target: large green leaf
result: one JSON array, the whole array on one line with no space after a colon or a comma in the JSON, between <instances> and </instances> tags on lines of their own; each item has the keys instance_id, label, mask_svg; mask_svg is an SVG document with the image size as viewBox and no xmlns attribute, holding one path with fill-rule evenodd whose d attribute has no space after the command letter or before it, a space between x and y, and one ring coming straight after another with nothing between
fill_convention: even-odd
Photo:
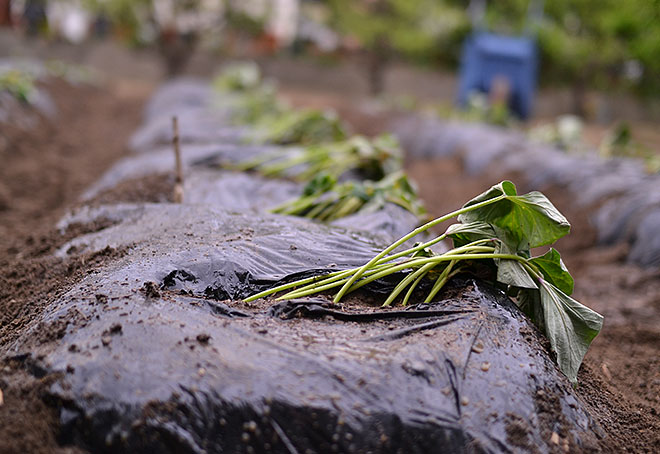
<instances>
[{"instance_id":1,"label":"large green leaf","mask_svg":"<svg viewBox=\"0 0 660 454\"><path fill-rule=\"evenodd\" d=\"M570 225L566 219L542 193L534 191L518 197L514 184L509 181L503 181L468 202L463 208L497 198L501 198L492 203L462 214L458 218L460 222L466 223L480 221L492 224L507 231L509 235L517 241L519 250L550 244L570 232Z\"/></svg>"},{"instance_id":2,"label":"large green leaf","mask_svg":"<svg viewBox=\"0 0 660 454\"><path fill-rule=\"evenodd\" d=\"M494 259L497 266L497 281L512 286L522 288L537 289L538 287L533 279L520 261L513 259ZM495 252L499 254L517 255L518 251L514 250L506 241L499 240Z\"/></svg>"},{"instance_id":3,"label":"large green leaf","mask_svg":"<svg viewBox=\"0 0 660 454\"><path fill-rule=\"evenodd\" d=\"M535 265L542 273L545 280L549 282L568 295L572 294L574 287L574 281L572 277L561 259L560 253L553 248L551 248L547 253L541 256L532 258L531 263Z\"/></svg>"},{"instance_id":4,"label":"large green leaf","mask_svg":"<svg viewBox=\"0 0 660 454\"><path fill-rule=\"evenodd\" d=\"M458 223L450 225L445 232L446 236L452 238L455 247L459 247L472 242L484 239L496 238L495 231L491 225L480 221L465 223Z\"/></svg>"},{"instance_id":5,"label":"large green leaf","mask_svg":"<svg viewBox=\"0 0 660 454\"><path fill-rule=\"evenodd\" d=\"M550 341L552 349L556 354L559 367L573 383L577 382L577 374L582 361L591 342L601 330L603 318L601 315L578 302L548 282L540 281L539 290L541 303L543 310L546 334Z\"/></svg>"},{"instance_id":6,"label":"large green leaf","mask_svg":"<svg viewBox=\"0 0 660 454\"><path fill-rule=\"evenodd\" d=\"M536 326L543 331L545 331L544 318L543 311L540 299L540 292L536 289L520 289L516 298L516 302L520 310L528 316Z\"/></svg>"}]
</instances>

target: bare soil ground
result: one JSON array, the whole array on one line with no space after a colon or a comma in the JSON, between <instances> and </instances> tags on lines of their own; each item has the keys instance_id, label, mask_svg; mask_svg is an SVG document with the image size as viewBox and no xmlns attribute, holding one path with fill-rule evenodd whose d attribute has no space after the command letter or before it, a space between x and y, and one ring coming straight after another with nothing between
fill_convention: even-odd
<instances>
[{"instance_id":1,"label":"bare soil ground","mask_svg":"<svg viewBox=\"0 0 660 454\"><path fill-rule=\"evenodd\" d=\"M60 110L55 121L43 120L37 129L30 131L3 129L3 144L0 148L0 183L7 202L0 213L0 340L4 346L51 301L63 292L82 275L121 251L107 250L100 254L65 263L52 257L53 250L78 231L61 235L52 227L66 209L76 204L78 195L123 154L127 138L139 122L142 106L148 95L145 89L133 90L113 84L103 89L71 86L54 82L49 88ZM573 224L573 234L558 245L576 279L576 298L606 315L605 327L592 346L581 372L579 391L606 434L599 448L600 452L624 452L647 453L660 452L660 360L657 353L660 346L660 271L643 269L624 263L625 247L603 249L595 245L595 235L588 221L588 213L574 208L570 195L557 188L542 188ZM39 377L22 358L5 358L0 366L0 385L4 402L0 407L0 452L68 453L81 451L57 445L58 414L44 400L44 391L54 377ZM456 160L408 162L408 170L419 185L421 194L431 214L439 215L454 209L479 192L506 176L517 181L516 175L501 175L496 172L467 178ZM337 107L358 132L374 134L386 127L386 118L374 116L336 96L306 92L297 96L295 103ZM109 200L124 198L139 200L147 193L150 200L160 200L169 183L160 177L143 183L145 190L136 195L134 184L119 190L123 194L106 194ZM55 330L43 335L58 337Z\"/></svg>"},{"instance_id":2,"label":"bare soil ground","mask_svg":"<svg viewBox=\"0 0 660 454\"><path fill-rule=\"evenodd\" d=\"M69 238L81 233L73 231L62 237L53 226L67 209L76 203L82 191L93 182L124 153L128 137L138 123L149 91L126 83L111 83L103 88L84 86L73 87L61 81L50 81L45 85L59 109L54 119L42 118L36 127L28 131L3 124L0 145L0 189L4 201L0 213L0 344L5 345L13 339L17 332L34 318L46 304L64 292L87 271L118 252L113 250L67 262L54 258L52 252ZM44 390L55 377L37 377L29 371L30 365L18 358L3 358L0 367L0 389L4 395L0 402L0 453L24 453L79 452L68 448L59 448L56 438L58 415L43 399Z\"/></svg>"}]
</instances>

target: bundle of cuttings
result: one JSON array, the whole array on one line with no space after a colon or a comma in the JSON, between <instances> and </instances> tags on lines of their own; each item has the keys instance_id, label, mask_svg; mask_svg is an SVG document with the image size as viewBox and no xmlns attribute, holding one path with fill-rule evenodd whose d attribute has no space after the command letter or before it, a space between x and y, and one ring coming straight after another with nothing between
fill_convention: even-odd
<instances>
[{"instance_id":1,"label":"bundle of cuttings","mask_svg":"<svg viewBox=\"0 0 660 454\"><path fill-rule=\"evenodd\" d=\"M62 79L74 85L80 84L93 85L99 86L103 82L103 78L101 74L92 68L88 66L70 63L59 60L50 60L44 63L48 75Z\"/></svg>"},{"instance_id":2,"label":"bundle of cuttings","mask_svg":"<svg viewBox=\"0 0 660 454\"><path fill-rule=\"evenodd\" d=\"M252 142L259 143L268 143L284 145L295 144L307 145L344 140L347 136L344 126L334 112L324 112L316 110L287 110L274 115L267 115L257 119L255 125L256 135L252 138Z\"/></svg>"},{"instance_id":3,"label":"bundle of cuttings","mask_svg":"<svg viewBox=\"0 0 660 454\"><path fill-rule=\"evenodd\" d=\"M258 65L253 62L241 62L231 64L224 68L220 74L216 76L212 83L213 87L218 90L224 92L246 92L260 87L262 83L262 77Z\"/></svg>"},{"instance_id":4,"label":"bundle of cuttings","mask_svg":"<svg viewBox=\"0 0 660 454\"><path fill-rule=\"evenodd\" d=\"M405 275L383 304L390 305L402 295L402 304L407 304L416 289L423 280L429 280L430 291L423 300L430 303L451 277L461 272L490 270L490 280L514 298L518 306L548 337L560 368L572 382L577 382L577 372L588 347L602 327L602 316L570 297L573 290L573 279L562 261L559 253L552 248L542 256L531 257L530 249L551 244L569 232L570 224L543 194L536 192L518 196L514 183L504 181L471 200L460 209L429 222L411 232L386 248L360 268L350 269L288 283L250 297L249 301L287 290L279 299L293 299L340 287L333 301L338 302L344 295L376 281L401 272ZM460 222L450 226L444 234L402 251L397 249L411 239L437 225L455 217ZM436 255L428 248L447 238L453 240L453 249Z\"/></svg>"},{"instance_id":5,"label":"bundle of cuttings","mask_svg":"<svg viewBox=\"0 0 660 454\"><path fill-rule=\"evenodd\" d=\"M223 95L218 104L219 108L229 109L232 114L232 120L237 124L253 124L262 118L276 118L289 110L276 96L276 86L268 81L263 81L257 65L253 63L248 62L230 65L218 76L214 79L213 87Z\"/></svg>"},{"instance_id":6,"label":"bundle of cuttings","mask_svg":"<svg viewBox=\"0 0 660 454\"><path fill-rule=\"evenodd\" d=\"M660 155L637 141L634 138L629 124L622 122L610 131L601 143L599 151L601 156L608 158L620 157L625 158L634 158L643 160L647 171L650 173L656 173L660 172Z\"/></svg>"},{"instance_id":7,"label":"bundle of cuttings","mask_svg":"<svg viewBox=\"0 0 660 454\"><path fill-rule=\"evenodd\" d=\"M264 154L253 160L245 162L236 167L240 170L254 170L266 176L292 178L298 181L306 182L311 180L321 173L329 174L337 178L349 172L353 172L364 179L379 180L391 173L398 171L402 166L402 152L396 139L390 135L382 135L372 139L361 136L354 136L349 139L335 142L312 145L302 148L294 148L286 149L273 153Z\"/></svg>"},{"instance_id":8,"label":"bundle of cuttings","mask_svg":"<svg viewBox=\"0 0 660 454\"><path fill-rule=\"evenodd\" d=\"M360 182L352 181L338 183L335 177L327 173L322 173L310 181L304 189L302 196L295 200L286 203L272 210L275 213L300 216L328 222L359 212L371 212L379 210L387 203L393 203L402 207L419 217L425 214L423 206L417 197L416 192L404 173L398 171L377 182L369 181Z\"/></svg>"},{"instance_id":9,"label":"bundle of cuttings","mask_svg":"<svg viewBox=\"0 0 660 454\"><path fill-rule=\"evenodd\" d=\"M231 109L233 122L240 125L247 124L251 125L266 118L276 118L285 114L289 109L286 105L277 99L275 86L264 84L251 91L223 98L221 107L227 108Z\"/></svg>"},{"instance_id":10,"label":"bundle of cuttings","mask_svg":"<svg viewBox=\"0 0 660 454\"><path fill-rule=\"evenodd\" d=\"M505 99L496 99L497 97L490 99L482 93L474 92L469 95L467 100L467 104L461 111L446 105L438 106L437 113L444 118L466 122L475 122L507 127L514 126L516 122L509 109Z\"/></svg>"},{"instance_id":11,"label":"bundle of cuttings","mask_svg":"<svg viewBox=\"0 0 660 454\"><path fill-rule=\"evenodd\" d=\"M0 72L0 92L6 91L21 102L27 103L31 102L37 90L35 83L35 77L28 72L12 69Z\"/></svg>"},{"instance_id":12,"label":"bundle of cuttings","mask_svg":"<svg viewBox=\"0 0 660 454\"><path fill-rule=\"evenodd\" d=\"M561 115L553 122L535 126L529 129L528 136L533 142L548 144L567 152L574 153L584 153L588 151L588 147L583 138L584 125L581 119L574 115Z\"/></svg>"}]
</instances>

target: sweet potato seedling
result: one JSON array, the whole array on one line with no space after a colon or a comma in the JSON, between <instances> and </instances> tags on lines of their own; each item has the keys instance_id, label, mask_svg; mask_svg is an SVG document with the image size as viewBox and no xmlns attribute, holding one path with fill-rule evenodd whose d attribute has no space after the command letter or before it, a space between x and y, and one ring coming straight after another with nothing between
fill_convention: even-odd
<instances>
[{"instance_id":1,"label":"sweet potato seedling","mask_svg":"<svg viewBox=\"0 0 660 454\"><path fill-rule=\"evenodd\" d=\"M531 257L531 248L552 244L570 231L569 222L540 191L518 196L514 183L503 181L468 202L460 209L424 224L390 245L361 267L309 278L285 284L252 296L245 301L250 301L287 290L279 299L293 299L340 287L333 300L338 303L343 296L376 280L401 272L406 274L382 305L389 306L401 296L402 305L408 303L416 287L425 279L431 279L432 286L424 301L430 302L453 275L474 269L476 263L485 263L492 268L492 279L495 284L506 288L508 294L514 297L518 306L548 337L560 368L572 382L576 382L579 367L590 344L602 327L602 316L570 297L573 290L573 279L561 260L560 254L554 249L539 257ZM405 243L436 225L456 217L460 223L451 225L444 234L401 251L396 251ZM436 255L428 248L448 238L453 241L453 249Z\"/></svg>"},{"instance_id":2,"label":"sweet potato seedling","mask_svg":"<svg viewBox=\"0 0 660 454\"><path fill-rule=\"evenodd\" d=\"M18 70L10 70L8 71L0 72L0 91L7 91L18 100L25 103L30 103L32 100L37 89L35 85L35 77L30 74L30 73Z\"/></svg>"},{"instance_id":3,"label":"sweet potato seedling","mask_svg":"<svg viewBox=\"0 0 660 454\"><path fill-rule=\"evenodd\" d=\"M398 172L391 174L379 181L349 181L339 184L334 176L325 172L321 172L306 185L301 196L294 200L285 203L271 210L274 213L300 216L327 222L335 220L362 211L370 212L379 210L387 203L393 203L400 206L419 217L424 215L425 211L414 189L403 172Z\"/></svg>"},{"instance_id":4,"label":"sweet potato seedling","mask_svg":"<svg viewBox=\"0 0 660 454\"><path fill-rule=\"evenodd\" d=\"M402 168L402 152L397 140L388 133L371 139L358 135L345 140L322 143L317 143L299 148L286 149L262 155L253 160L245 162L236 166L238 170L253 170L265 176L274 177L287 177L303 182L309 182L322 173L330 175L337 179L348 172L355 172L360 177L376 181Z\"/></svg>"}]
</instances>

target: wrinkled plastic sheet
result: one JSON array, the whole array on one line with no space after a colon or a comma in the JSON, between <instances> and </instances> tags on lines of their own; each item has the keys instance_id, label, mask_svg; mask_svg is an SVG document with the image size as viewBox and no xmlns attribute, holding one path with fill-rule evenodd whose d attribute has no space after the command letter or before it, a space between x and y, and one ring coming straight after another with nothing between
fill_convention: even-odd
<instances>
[{"instance_id":1,"label":"wrinkled plastic sheet","mask_svg":"<svg viewBox=\"0 0 660 454\"><path fill-rule=\"evenodd\" d=\"M218 170L224 165L235 164L264 155L269 155L296 149L273 146L217 145L189 145L184 148L182 155L184 174L184 204L206 204L231 211L264 213L284 203L297 198L302 194L302 185L288 180L266 178L254 173L244 173ZM165 148L123 158L85 192L82 199L88 201L123 182L155 174L171 173L175 165L173 152ZM351 229L367 231L377 235L386 242L391 242L403 236L418 226L419 222L416 216L398 205L387 203L379 210L359 212L336 221L331 224Z\"/></svg>"},{"instance_id":2,"label":"wrinkled plastic sheet","mask_svg":"<svg viewBox=\"0 0 660 454\"><path fill-rule=\"evenodd\" d=\"M217 96L214 90L205 79L190 77L181 77L162 83L152 95L145 108L144 117L146 123L160 117L171 117L178 114L184 110L203 108L209 106L213 99Z\"/></svg>"},{"instance_id":3,"label":"wrinkled plastic sheet","mask_svg":"<svg viewBox=\"0 0 660 454\"><path fill-rule=\"evenodd\" d=\"M660 204L647 212L640 222L636 229L635 234L636 241L630 251L629 256L629 260L634 263L642 264L644 266L660 267L660 234Z\"/></svg>"},{"instance_id":4,"label":"wrinkled plastic sheet","mask_svg":"<svg viewBox=\"0 0 660 454\"><path fill-rule=\"evenodd\" d=\"M312 269L349 267L361 265L379 251L373 236L365 232L351 231L344 228L334 228L295 217L272 215L241 214L203 205L151 204L126 204L83 209L69 216L57 226L64 232L71 225L92 224L99 219L110 221L111 226L100 231L78 237L62 246L55 254L64 258L73 254L91 253L109 247L117 249L131 247L132 266L140 276L146 274L152 280L161 281L164 275L151 264L155 253L170 258L172 268L164 274L181 269L194 275L202 282L209 282L204 276L212 276L217 263L221 265L229 260L236 266L235 275L244 274L248 279L270 283L288 275L307 270L313 264ZM241 293L226 292L233 299L245 297L252 289L246 289ZM188 263L191 269L182 269L176 263Z\"/></svg>"},{"instance_id":5,"label":"wrinkled plastic sheet","mask_svg":"<svg viewBox=\"0 0 660 454\"><path fill-rule=\"evenodd\" d=\"M214 143L239 144L246 142L251 136L250 129L242 126L234 126L230 124L230 113L215 109L201 107L175 111L178 121L180 144L210 144ZM172 116L168 115L160 115L150 120L139 128L130 139L128 148L134 152L143 152L150 151L165 144L171 144L173 135Z\"/></svg>"},{"instance_id":6,"label":"wrinkled plastic sheet","mask_svg":"<svg viewBox=\"0 0 660 454\"><path fill-rule=\"evenodd\" d=\"M630 187L625 193L604 203L597 211L592 220L597 227L599 241L606 244L621 242L629 242L635 244L642 239L635 233L641 223L648 213L660 207L660 181L649 181L645 184L635 185ZM641 242L637 246L642 248L649 247L654 247L653 244ZM660 254L659 249L655 254Z\"/></svg>"},{"instance_id":7,"label":"wrinkled plastic sheet","mask_svg":"<svg viewBox=\"0 0 660 454\"><path fill-rule=\"evenodd\" d=\"M364 210L337 220L332 222L331 225L348 228L354 230L360 230L369 232L382 238L384 243L392 243L410 232L420 225L419 219L412 213L396 204L390 203L386 203L383 207L377 210L371 211ZM409 248L414 242L427 239L428 235L421 234L406 244Z\"/></svg>"},{"instance_id":8,"label":"wrinkled plastic sheet","mask_svg":"<svg viewBox=\"0 0 660 454\"><path fill-rule=\"evenodd\" d=\"M519 134L489 125L476 123L464 123L453 121L443 121L415 116L410 116L394 123L394 131L409 155L418 159L445 157L457 155L462 156L465 172L470 175L479 174L506 154L515 153L526 140Z\"/></svg>"},{"instance_id":9,"label":"wrinkled plastic sheet","mask_svg":"<svg viewBox=\"0 0 660 454\"><path fill-rule=\"evenodd\" d=\"M125 181L156 174L174 174L175 164L175 158L172 146L162 146L151 151L122 158L82 195L83 200L89 200L106 190L110 189ZM190 172L199 169L219 168L224 165L235 164L256 158L261 155L278 153L282 147L259 145L215 144L188 144L181 147L181 156L184 175L184 182L189 179Z\"/></svg>"},{"instance_id":10,"label":"wrinkled plastic sheet","mask_svg":"<svg viewBox=\"0 0 660 454\"><path fill-rule=\"evenodd\" d=\"M387 310L355 305L334 305L322 297L293 301L238 304L232 301L262 287L311 270L331 270L360 265L382 246L367 235L287 217L237 215L206 207L174 205L130 205L88 212L72 222L92 221L95 216L114 217L116 225L71 241L58 252L64 256L101 250L107 246L126 249L126 255L88 276L50 306L41 322L67 326L60 341L43 354L26 355L38 326L27 331L10 349L11 354L34 361L42 371L62 373L49 392L51 401L58 402L63 429L60 439L95 452L178 453L229 452L552 452L550 436L555 431L568 438L576 450L593 442L593 433L599 430L545 351L540 335L501 292L475 281L458 282L447 299L440 296L434 303Z\"/></svg>"}]
</instances>

